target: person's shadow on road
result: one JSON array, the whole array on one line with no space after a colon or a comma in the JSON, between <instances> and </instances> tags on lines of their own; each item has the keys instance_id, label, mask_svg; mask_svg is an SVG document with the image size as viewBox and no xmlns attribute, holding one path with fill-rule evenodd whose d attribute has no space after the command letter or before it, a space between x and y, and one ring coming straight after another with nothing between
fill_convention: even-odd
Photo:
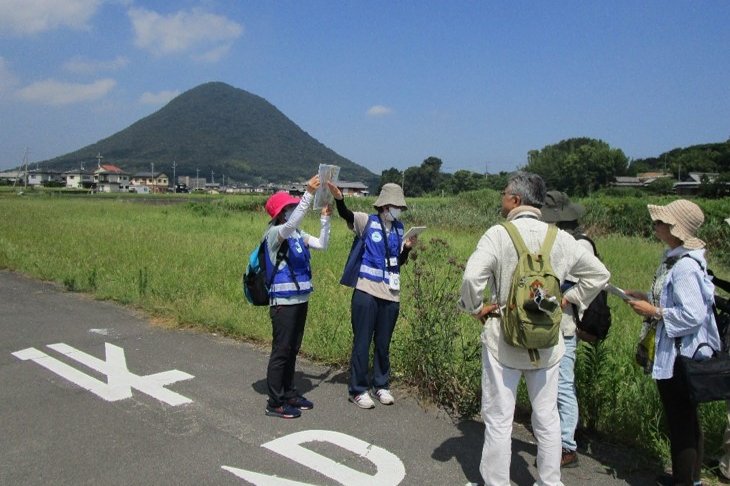
<instances>
[{"instance_id":1,"label":"person's shadow on road","mask_svg":"<svg viewBox=\"0 0 730 486\"><path fill-rule=\"evenodd\" d=\"M457 427L462 436L449 438L436 448L431 457L435 460L442 462L447 462L453 458L459 463L464 473L466 480L475 484L482 484L482 479L479 471L484 435L484 427L482 423L471 420L464 420L457 423ZM535 479L530 472L525 456L532 458L536 457L537 449L536 444L531 444L518 439L512 438L512 455L510 471L511 480L518 485L532 485Z\"/></svg>"},{"instance_id":2,"label":"person's shadow on road","mask_svg":"<svg viewBox=\"0 0 730 486\"><path fill-rule=\"evenodd\" d=\"M294 375L293 382L297 389L300 395L305 395L311 391L329 375L331 371L327 370L320 374L310 374L300 371L296 371ZM265 377L251 384L254 391L261 395L268 395L268 390L266 378Z\"/></svg>"}]
</instances>

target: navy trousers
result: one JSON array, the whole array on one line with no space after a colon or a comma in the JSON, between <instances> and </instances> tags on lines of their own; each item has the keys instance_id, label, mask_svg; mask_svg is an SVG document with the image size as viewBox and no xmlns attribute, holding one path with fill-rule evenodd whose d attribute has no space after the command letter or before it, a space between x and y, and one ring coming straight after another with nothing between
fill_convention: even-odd
<instances>
[{"instance_id":1,"label":"navy trousers","mask_svg":"<svg viewBox=\"0 0 730 486\"><path fill-rule=\"evenodd\" d=\"M351 318L353 333L353 346L351 359L349 391L351 396L360 394L371 388L368 378L370 345L374 342L374 353L372 383L372 389L387 389L389 385L390 368L389 349L392 336L399 313L399 302L380 299L359 290L355 290L352 295L351 308Z\"/></svg>"}]
</instances>

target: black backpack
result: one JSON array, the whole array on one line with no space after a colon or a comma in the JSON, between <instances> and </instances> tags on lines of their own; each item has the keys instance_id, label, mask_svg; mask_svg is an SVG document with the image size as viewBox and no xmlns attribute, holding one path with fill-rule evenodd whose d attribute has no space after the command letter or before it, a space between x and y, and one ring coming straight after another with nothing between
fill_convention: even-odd
<instances>
[{"instance_id":1,"label":"black backpack","mask_svg":"<svg viewBox=\"0 0 730 486\"><path fill-rule=\"evenodd\" d=\"M612 323L611 309L608 305L608 294L606 290L602 290L587 307L583 314L582 320L578 318L578 308L573 304L573 313L577 328L593 336L599 341L606 338ZM591 243L595 255L600 258L594 242L588 237L582 234L575 236L576 240L585 240Z\"/></svg>"},{"instance_id":2,"label":"black backpack","mask_svg":"<svg viewBox=\"0 0 730 486\"><path fill-rule=\"evenodd\" d=\"M276 259L274 266L272 268L267 256L266 248L267 242L265 237L261 242L258 247L253 250L249 257L247 266L242 278L242 284L244 296L248 302L256 306L270 305L270 289L275 273L275 269L279 267L281 261L287 261L286 255L288 251L288 240L284 240L277 252Z\"/></svg>"}]
</instances>

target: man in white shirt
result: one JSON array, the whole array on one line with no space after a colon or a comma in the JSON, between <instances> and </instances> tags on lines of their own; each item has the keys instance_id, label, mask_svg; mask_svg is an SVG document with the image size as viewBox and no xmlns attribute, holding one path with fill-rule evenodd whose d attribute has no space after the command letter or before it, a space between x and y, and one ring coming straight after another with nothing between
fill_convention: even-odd
<instances>
[{"instance_id":1,"label":"man in white shirt","mask_svg":"<svg viewBox=\"0 0 730 486\"><path fill-rule=\"evenodd\" d=\"M560 360L564 352L562 335L555 346L538 350L539 357L536 361L526 349L512 346L503 339L499 309L506 305L518 257L510 236L502 225L495 225L485 232L467 263L463 278L459 308L485 323L482 335L482 403L481 412L485 425L485 436L480 471L486 485L508 486L511 455L511 438L517 387L521 376L525 377L532 408L532 427L538 443L537 465L538 475L536 486L560 486L561 437L560 422L557 407L557 389ZM559 230L550 254L551 265L559 280L563 281L568 274L579 281L561 301L564 308L573 303L582 312L609 280L610 274L600 260L582 246L569 234ZM537 252L546 236L548 225L540 220L540 208L545 200L546 189L543 180L538 175L519 171L510 178L502 196L502 215L516 226L530 252ZM491 290L491 301L485 305L484 294L488 286Z\"/></svg>"}]
</instances>

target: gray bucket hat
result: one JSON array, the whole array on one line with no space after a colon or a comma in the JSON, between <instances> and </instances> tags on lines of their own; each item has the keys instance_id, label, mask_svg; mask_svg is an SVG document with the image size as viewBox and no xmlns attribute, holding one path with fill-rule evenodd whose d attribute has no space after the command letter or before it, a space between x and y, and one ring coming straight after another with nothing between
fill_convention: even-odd
<instances>
[{"instance_id":1,"label":"gray bucket hat","mask_svg":"<svg viewBox=\"0 0 730 486\"><path fill-rule=\"evenodd\" d=\"M377 199L374 204L374 207L379 208L388 205L400 207L404 209L407 209L403 191L400 185L393 183L385 183L383 186Z\"/></svg>"},{"instance_id":2,"label":"gray bucket hat","mask_svg":"<svg viewBox=\"0 0 730 486\"><path fill-rule=\"evenodd\" d=\"M569 197L565 193L558 191L550 191L546 193L544 205L540 208L543 222L553 223L579 220L585 212L585 208L581 204L571 203Z\"/></svg>"}]
</instances>

